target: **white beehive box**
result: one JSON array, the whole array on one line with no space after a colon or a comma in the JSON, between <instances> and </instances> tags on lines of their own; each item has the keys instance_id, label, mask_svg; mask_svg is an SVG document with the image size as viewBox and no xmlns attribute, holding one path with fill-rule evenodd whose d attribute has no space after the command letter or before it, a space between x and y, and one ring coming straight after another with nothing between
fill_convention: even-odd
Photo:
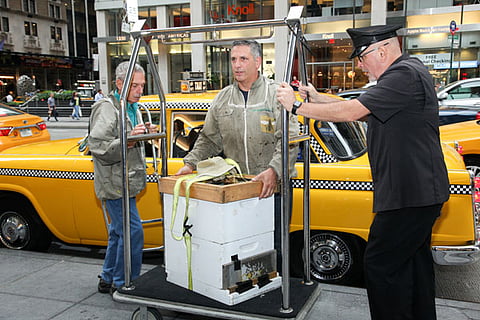
<instances>
[{"instance_id":1,"label":"white beehive box","mask_svg":"<svg viewBox=\"0 0 480 320\"><path fill-rule=\"evenodd\" d=\"M189 218L187 224L192 225L190 229L192 245L191 270L193 279L193 291L229 305L235 304L272 290L281 286L280 276L274 277L271 282L261 287L257 285L242 293L232 292L223 288L223 279L222 266L231 262L233 256L237 256L240 260L264 253L273 249L274 215L274 201L273 197L266 199L257 199L262 186L257 182L247 182L231 185L221 186L204 183L196 183L191 186L188 213ZM162 178L159 189L164 195L165 260L167 276L167 281L177 284L188 289L188 272L187 251L185 242L176 240L172 237L171 230L172 221L173 193L176 177ZM183 233L183 225L185 209L184 182L178 200L175 222L172 230L175 237L180 237Z\"/></svg>"},{"instance_id":2,"label":"white beehive box","mask_svg":"<svg viewBox=\"0 0 480 320\"><path fill-rule=\"evenodd\" d=\"M211 286L219 289L223 289L223 279L222 266L232 261L232 256L237 255L240 260L271 250L273 247L273 231L227 243L221 244L199 238L193 235L191 239L192 243L192 253L191 264L192 276ZM168 276L166 279L171 280L170 271L184 275L185 279L181 279L181 283L187 280L188 268L185 242L173 239L169 233L166 233L165 240L165 265ZM173 282L181 285L178 280Z\"/></svg>"},{"instance_id":3,"label":"white beehive box","mask_svg":"<svg viewBox=\"0 0 480 320\"><path fill-rule=\"evenodd\" d=\"M225 304L228 305L234 305L248 300L281 287L281 276L276 277L271 279L271 282L264 286L260 287L256 285L251 289L242 293L235 292L231 293L230 291L217 288L205 283L197 277L193 277L193 291ZM177 273L174 271L167 271L167 280L180 286L188 288L188 281L187 274Z\"/></svg>"},{"instance_id":4,"label":"white beehive box","mask_svg":"<svg viewBox=\"0 0 480 320\"><path fill-rule=\"evenodd\" d=\"M194 238L199 238L218 243L226 243L245 238L274 231L274 201L273 196L267 199L252 198L226 203L217 203L208 201L193 199L189 199L188 220L188 224L193 226L190 230ZM183 232L183 224L185 209L185 198L179 196L176 215L173 231L176 236L181 236ZM165 194L164 203L164 218L165 234L170 233L172 220L173 195Z\"/></svg>"}]
</instances>

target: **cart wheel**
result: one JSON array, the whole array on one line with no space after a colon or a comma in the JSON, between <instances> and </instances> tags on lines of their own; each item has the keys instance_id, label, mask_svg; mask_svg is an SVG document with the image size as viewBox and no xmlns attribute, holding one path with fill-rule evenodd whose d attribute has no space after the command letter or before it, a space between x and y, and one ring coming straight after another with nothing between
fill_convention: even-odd
<instances>
[{"instance_id":1,"label":"cart wheel","mask_svg":"<svg viewBox=\"0 0 480 320\"><path fill-rule=\"evenodd\" d=\"M145 320L162 320L163 318L161 314L158 310L154 308L148 307L147 310L147 316ZM133 313L131 319L134 320L138 320L142 319L141 309L139 306Z\"/></svg>"}]
</instances>

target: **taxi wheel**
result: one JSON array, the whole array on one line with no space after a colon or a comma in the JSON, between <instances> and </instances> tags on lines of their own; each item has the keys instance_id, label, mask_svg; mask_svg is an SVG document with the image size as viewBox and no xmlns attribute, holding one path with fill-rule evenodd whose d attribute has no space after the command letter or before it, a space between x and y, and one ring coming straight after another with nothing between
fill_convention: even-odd
<instances>
[{"instance_id":1,"label":"taxi wheel","mask_svg":"<svg viewBox=\"0 0 480 320\"><path fill-rule=\"evenodd\" d=\"M131 319L134 320L144 319L149 320L159 320L163 319L162 315L161 314L158 310L154 308L148 307L147 310L147 317L145 318L142 317L141 309L139 308L136 309L133 313Z\"/></svg>"},{"instance_id":2,"label":"taxi wheel","mask_svg":"<svg viewBox=\"0 0 480 320\"><path fill-rule=\"evenodd\" d=\"M340 233L316 231L312 231L310 239L310 273L312 280L335 284L341 284L360 285L363 279L363 254L364 248L360 241L349 235ZM292 246L292 261L296 261L299 263L293 263L292 268L292 273L296 276L303 276L303 256L304 252L303 245L303 239L299 239ZM297 244L301 243L301 249Z\"/></svg>"},{"instance_id":3,"label":"taxi wheel","mask_svg":"<svg viewBox=\"0 0 480 320\"><path fill-rule=\"evenodd\" d=\"M29 210L28 206L23 206L22 210L7 210L1 213L0 214L0 238L1 244L10 249L25 250L44 251L49 248L51 241L51 234L47 228L41 222L37 222L33 216L32 209Z\"/></svg>"},{"instance_id":4,"label":"taxi wheel","mask_svg":"<svg viewBox=\"0 0 480 320\"><path fill-rule=\"evenodd\" d=\"M474 176L475 177L480 177L480 156L476 155L468 155L464 156L464 159L467 170L471 172Z\"/></svg>"}]
</instances>

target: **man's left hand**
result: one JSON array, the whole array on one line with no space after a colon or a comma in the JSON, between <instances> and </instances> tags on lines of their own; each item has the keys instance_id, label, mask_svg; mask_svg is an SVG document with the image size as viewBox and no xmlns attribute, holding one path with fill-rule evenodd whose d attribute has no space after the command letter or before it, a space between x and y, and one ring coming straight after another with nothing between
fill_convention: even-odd
<instances>
[{"instance_id":1,"label":"man's left hand","mask_svg":"<svg viewBox=\"0 0 480 320\"><path fill-rule=\"evenodd\" d=\"M277 98L279 102L283 105L286 110L290 112L296 99L293 89L286 82L282 82L278 88L277 91Z\"/></svg>"},{"instance_id":2,"label":"man's left hand","mask_svg":"<svg viewBox=\"0 0 480 320\"><path fill-rule=\"evenodd\" d=\"M253 178L252 181L261 181L263 184L262 190L259 197L261 199L263 198L267 198L273 195L276 189L277 185L277 175L274 169L272 168L268 168Z\"/></svg>"}]
</instances>

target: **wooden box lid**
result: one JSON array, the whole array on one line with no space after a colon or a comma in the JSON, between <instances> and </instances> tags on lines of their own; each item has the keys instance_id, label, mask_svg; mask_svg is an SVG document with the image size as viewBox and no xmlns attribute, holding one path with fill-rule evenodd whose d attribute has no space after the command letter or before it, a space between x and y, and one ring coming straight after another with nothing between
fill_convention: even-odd
<instances>
[{"instance_id":1,"label":"wooden box lid","mask_svg":"<svg viewBox=\"0 0 480 320\"><path fill-rule=\"evenodd\" d=\"M190 198L219 203L225 203L258 197L260 194L262 187L262 182L254 181L248 181L246 182L242 182L224 185L219 185L203 182L195 182L190 188ZM179 176L160 177L159 192L170 194L173 194L174 187ZM181 182L179 196L185 196L186 181Z\"/></svg>"}]
</instances>

